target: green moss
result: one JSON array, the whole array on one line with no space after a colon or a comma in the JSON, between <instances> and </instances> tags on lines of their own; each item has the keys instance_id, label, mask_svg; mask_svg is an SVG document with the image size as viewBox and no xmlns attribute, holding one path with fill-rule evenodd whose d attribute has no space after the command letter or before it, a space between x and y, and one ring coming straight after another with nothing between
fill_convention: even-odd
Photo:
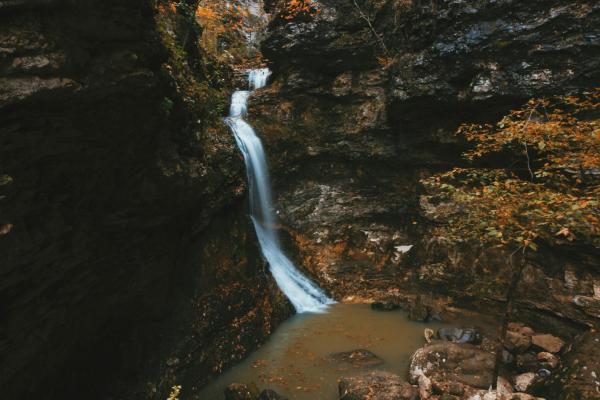
<instances>
[{"instance_id":1,"label":"green moss","mask_svg":"<svg viewBox=\"0 0 600 400\"><path fill-rule=\"evenodd\" d=\"M336 40L332 42L333 47L340 48L344 48L346 47L369 43L371 37L369 31L363 30L358 32L352 33L342 33Z\"/></svg>"},{"instance_id":2,"label":"green moss","mask_svg":"<svg viewBox=\"0 0 600 400\"><path fill-rule=\"evenodd\" d=\"M504 41L500 40L496 42L496 47L500 49L502 49L507 47L512 43L509 41Z\"/></svg>"},{"instance_id":3,"label":"green moss","mask_svg":"<svg viewBox=\"0 0 600 400\"><path fill-rule=\"evenodd\" d=\"M231 88L226 84L229 80L225 76L229 67L202 54L197 43L189 44L190 40L197 41L195 33L200 31L193 14L179 7L178 12L174 13L169 11L159 12L156 17L157 32L167 53L167 60L165 64L165 71L174 80L174 84L180 95L178 99L166 98L160 108L169 115L178 102L200 119L205 128L215 123L226 111ZM186 48L195 49L194 54L188 54Z\"/></svg>"},{"instance_id":4,"label":"green moss","mask_svg":"<svg viewBox=\"0 0 600 400\"><path fill-rule=\"evenodd\" d=\"M11 176L7 175L0 175L0 186L5 186L9 185L13 183L13 179Z\"/></svg>"}]
</instances>

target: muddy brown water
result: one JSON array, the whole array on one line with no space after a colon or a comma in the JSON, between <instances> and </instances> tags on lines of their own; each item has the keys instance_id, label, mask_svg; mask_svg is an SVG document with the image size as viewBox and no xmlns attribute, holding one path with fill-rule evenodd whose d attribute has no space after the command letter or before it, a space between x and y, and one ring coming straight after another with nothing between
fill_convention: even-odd
<instances>
[{"instance_id":1,"label":"muddy brown water","mask_svg":"<svg viewBox=\"0 0 600 400\"><path fill-rule=\"evenodd\" d=\"M280 326L267 342L243 361L220 376L201 391L197 398L203 400L224 400L224 388L232 382L253 384L260 389L270 388L292 400L338 400L337 382L340 377L355 375L369 369L357 368L343 362L331 360L330 355L333 353L364 349L370 350L385 362L374 368L392 372L406 377L411 355L426 342L423 333L425 328L437 329L445 324L439 323L418 323L409 321L405 312L401 311L383 312L371 310L368 304L337 304L332 306L327 314L302 314L294 316Z\"/></svg>"}]
</instances>

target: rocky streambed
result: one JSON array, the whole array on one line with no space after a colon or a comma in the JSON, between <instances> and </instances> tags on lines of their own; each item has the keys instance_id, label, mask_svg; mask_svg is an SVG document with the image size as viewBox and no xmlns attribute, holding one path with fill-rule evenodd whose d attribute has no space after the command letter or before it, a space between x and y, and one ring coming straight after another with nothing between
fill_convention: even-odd
<instances>
[{"instance_id":1,"label":"rocky streambed","mask_svg":"<svg viewBox=\"0 0 600 400\"><path fill-rule=\"evenodd\" d=\"M498 327L496 318L454 309L439 309L428 316L417 303L406 306L407 311L401 311L388 302L368 305L339 304L331 307L328 314L298 315L283 323L264 346L202 390L196 398L211 400L297 399L396 400L430 399L441 400L484 400L488 399L531 400L557 398L557 384L561 385L561 394L593 399L598 386L596 357L599 349L584 357L582 343L570 344L551 334L536 331L522 323L509 323L507 337L500 358L498 387L491 390L497 357ZM579 358L576 374L581 381L571 386L564 385L574 365L569 365L574 355ZM600 340L597 334L591 333L581 340L589 345Z\"/></svg>"}]
</instances>

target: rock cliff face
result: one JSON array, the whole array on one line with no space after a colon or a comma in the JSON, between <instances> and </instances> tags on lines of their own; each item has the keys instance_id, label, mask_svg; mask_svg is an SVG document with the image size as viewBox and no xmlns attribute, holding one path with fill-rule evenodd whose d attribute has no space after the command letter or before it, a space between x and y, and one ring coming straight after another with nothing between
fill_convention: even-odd
<instances>
[{"instance_id":1,"label":"rock cliff face","mask_svg":"<svg viewBox=\"0 0 600 400\"><path fill-rule=\"evenodd\" d=\"M272 0L268 5L275 16L270 25L270 35L262 45L274 71L274 84L251 98L253 121L266 141L274 172L280 183L276 189L284 229L290 234L289 246L297 248L299 262L339 297L361 293L356 289L402 287L421 285L455 296L496 304L503 299L509 272L505 255L483 253L478 249L459 249L430 234L428 216L432 206L420 200L419 177L459 164L464 145L453 135L460 122L493 121L532 97L575 92L600 84L600 5L590 1L366 1L322 0L314 3L316 12L287 20L280 17L285 2ZM544 256L530 262L524 279L521 305L525 314L533 312L572 323L598 326L597 295L593 288L600 282L599 255L595 249L545 249Z\"/></svg>"},{"instance_id":2,"label":"rock cliff face","mask_svg":"<svg viewBox=\"0 0 600 400\"><path fill-rule=\"evenodd\" d=\"M200 28L185 19L184 10L171 10L166 3L145 1L0 1L0 327L0 387L4 396L12 398L93 398L108 393L126 398L136 382L150 382L142 398L165 398L171 385L184 383L191 388L241 357L268 334L274 325L290 311L266 273L257 249L253 230L242 207L245 175L233 138L219 120L231 89L211 83L201 67L203 54L193 45ZM192 363L197 373L193 379L181 371Z\"/></svg>"}]
</instances>

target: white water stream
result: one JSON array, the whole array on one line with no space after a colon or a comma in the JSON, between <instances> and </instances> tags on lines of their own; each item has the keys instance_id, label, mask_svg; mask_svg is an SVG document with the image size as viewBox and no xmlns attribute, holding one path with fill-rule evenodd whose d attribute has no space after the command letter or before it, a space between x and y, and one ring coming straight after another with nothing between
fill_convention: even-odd
<instances>
[{"instance_id":1,"label":"white water stream","mask_svg":"<svg viewBox=\"0 0 600 400\"><path fill-rule=\"evenodd\" d=\"M226 121L234 134L238 146L244 157L248 179L251 215L262 252L270 267L271 272L279 287L292 303L298 313L309 312L324 312L328 306L334 303L319 287L301 273L284 253L282 249L275 229L269 178L265 154L262 144L254 130L243 118L247 113L247 103L251 91L235 91L232 96L230 114ZM255 90L266 86L270 71L266 69L249 70L248 78L250 89Z\"/></svg>"}]
</instances>

